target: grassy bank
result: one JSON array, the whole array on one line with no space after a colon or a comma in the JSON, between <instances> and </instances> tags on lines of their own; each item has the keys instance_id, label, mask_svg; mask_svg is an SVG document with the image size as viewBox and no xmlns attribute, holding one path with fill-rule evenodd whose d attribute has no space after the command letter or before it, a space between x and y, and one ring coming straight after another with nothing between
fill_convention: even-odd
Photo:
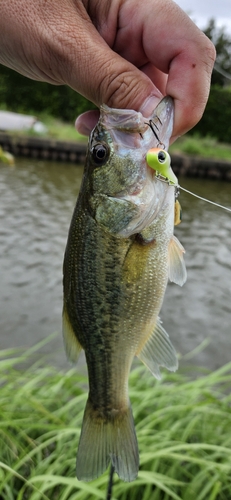
<instances>
[{"instance_id":1,"label":"grassy bank","mask_svg":"<svg viewBox=\"0 0 231 500\"><path fill-rule=\"evenodd\" d=\"M211 158L221 160L229 160L231 163L231 144L220 143L215 139L210 137L206 137L202 138L197 134L193 135L187 134L179 138L170 148L170 153L182 153L187 155L198 156L205 158Z\"/></svg>"},{"instance_id":2,"label":"grassy bank","mask_svg":"<svg viewBox=\"0 0 231 500\"><path fill-rule=\"evenodd\" d=\"M46 127L47 131L41 132L37 132L33 129L27 129L18 131L10 132L14 135L21 136L28 136L46 138L64 141L72 141L76 142L87 143L88 138L78 133L75 128L74 123L68 123L61 120L53 117L44 113L35 115Z\"/></svg>"},{"instance_id":3,"label":"grassy bank","mask_svg":"<svg viewBox=\"0 0 231 500\"><path fill-rule=\"evenodd\" d=\"M125 484L116 477L112 499L125 500L226 500L231 498L231 410L230 405L231 363L217 371L191 380L179 374L164 374L161 382L155 381L143 367L133 370L130 379L130 392L140 451L140 471L137 481ZM91 483L78 482L75 476L75 458L83 411L86 399L86 378L73 369L63 373L51 367L39 368L36 364L27 369L23 368L27 356L23 355L14 357L11 351L2 351L0 355L1 384L0 399L0 500L88 500L105 499L108 477L107 473ZM29 362L33 354L29 351Z\"/></svg>"}]
</instances>

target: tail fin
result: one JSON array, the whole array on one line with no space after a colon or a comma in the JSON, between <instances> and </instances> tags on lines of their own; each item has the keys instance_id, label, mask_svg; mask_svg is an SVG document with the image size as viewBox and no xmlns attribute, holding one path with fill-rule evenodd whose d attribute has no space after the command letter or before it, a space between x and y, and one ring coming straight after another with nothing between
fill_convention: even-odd
<instances>
[{"instance_id":1,"label":"tail fin","mask_svg":"<svg viewBox=\"0 0 231 500\"><path fill-rule=\"evenodd\" d=\"M78 480L89 481L95 479L105 472L111 461L120 479L128 482L133 480L137 477L139 466L139 454L132 412L130 405L126 410L112 410L106 417L100 414L98 410L94 410L88 398L85 410L80 440L77 455L76 472Z\"/></svg>"}]
</instances>

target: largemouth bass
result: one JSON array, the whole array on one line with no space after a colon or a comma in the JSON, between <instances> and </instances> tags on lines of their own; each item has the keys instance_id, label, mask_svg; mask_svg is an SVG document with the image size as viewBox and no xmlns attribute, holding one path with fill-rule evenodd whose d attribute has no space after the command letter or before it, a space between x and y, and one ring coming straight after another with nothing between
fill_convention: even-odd
<instances>
[{"instance_id":1,"label":"largemouth bass","mask_svg":"<svg viewBox=\"0 0 231 500\"><path fill-rule=\"evenodd\" d=\"M183 257L184 249L173 234L174 220L175 186L168 182L161 182L153 169L148 166L145 158L148 150L161 144L167 148L173 125L173 101L169 96L162 100L148 120L136 111L111 109L104 105L101 107L99 121L90 136L82 185L71 223L64 261L64 287L63 332L67 355L75 363L82 348L85 352L89 377L89 395L85 410L77 455L77 477L81 480L90 481L102 474L111 462L120 478L129 482L136 478L139 466L139 454L128 390L128 378L133 359L136 355L151 371L155 377L160 378L160 365L174 372L178 366L177 355L158 317L162 303L168 279L182 285L187 277Z\"/></svg>"}]
</instances>

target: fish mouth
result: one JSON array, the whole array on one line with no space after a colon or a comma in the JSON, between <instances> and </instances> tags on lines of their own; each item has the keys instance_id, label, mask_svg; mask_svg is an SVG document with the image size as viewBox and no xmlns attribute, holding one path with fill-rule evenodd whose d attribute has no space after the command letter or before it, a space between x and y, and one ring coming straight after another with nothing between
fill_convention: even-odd
<instances>
[{"instance_id":1,"label":"fish mouth","mask_svg":"<svg viewBox=\"0 0 231 500\"><path fill-rule=\"evenodd\" d=\"M104 104L100 108L100 115L99 124L104 127L111 132L116 130L124 133L132 134L137 133L142 136L148 128L149 126L141 112L136 111L127 109L122 110L120 109L110 108Z\"/></svg>"},{"instance_id":2,"label":"fish mouth","mask_svg":"<svg viewBox=\"0 0 231 500\"><path fill-rule=\"evenodd\" d=\"M100 114L99 125L109 131L110 135L112 135L114 144L123 143L128 147L133 148L141 147L146 149L146 153L151 148L156 147L160 147L167 150L169 145L169 141L172 134L174 117L174 108L173 99L169 96L167 96L162 99L154 110L149 118L144 117L141 112L136 111L129 109L122 110L120 109L110 108L104 104L100 108Z\"/></svg>"}]
</instances>

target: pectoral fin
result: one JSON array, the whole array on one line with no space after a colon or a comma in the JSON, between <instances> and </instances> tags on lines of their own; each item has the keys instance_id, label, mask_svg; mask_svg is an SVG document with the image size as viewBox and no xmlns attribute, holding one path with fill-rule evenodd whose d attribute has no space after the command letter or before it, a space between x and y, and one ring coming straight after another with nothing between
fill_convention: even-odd
<instances>
[{"instance_id":1,"label":"pectoral fin","mask_svg":"<svg viewBox=\"0 0 231 500\"><path fill-rule=\"evenodd\" d=\"M79 356L82 348L79 342L78 341L76 336L71 325L65 305L64 304L63 311L63 336L65 349L68 359L72 362L77 362Z\"/></svg>"},{"instance_id":2,"label":"pectoral fin","mask_svg":"<svg viewBox=\"0 0 231 500\"><path fill-rule=\"evenodd\" d=\"M162 366L166 368L170 371L176 371L178 367L178 361L176 352L171 342L167 333L162 326L159 317L153 332L146 342L144 346L140 352L136 354L139 359L148 367L151 372L157 379L161 379L161 375L159 367Z\"/></svg>"},{"instance_id":3,"label":"pectoral fin","mask_svg":"<svg viewBox=\"0 0 231 500\"><path fill-rule=\"evenodd\" d=\"M185 252L184 248L179 241L174 235L169 244L168 252L169 266L169 280L181 286L184 284L187 278L187 273L183 256Z\"/></svg>"}]
</instances>

